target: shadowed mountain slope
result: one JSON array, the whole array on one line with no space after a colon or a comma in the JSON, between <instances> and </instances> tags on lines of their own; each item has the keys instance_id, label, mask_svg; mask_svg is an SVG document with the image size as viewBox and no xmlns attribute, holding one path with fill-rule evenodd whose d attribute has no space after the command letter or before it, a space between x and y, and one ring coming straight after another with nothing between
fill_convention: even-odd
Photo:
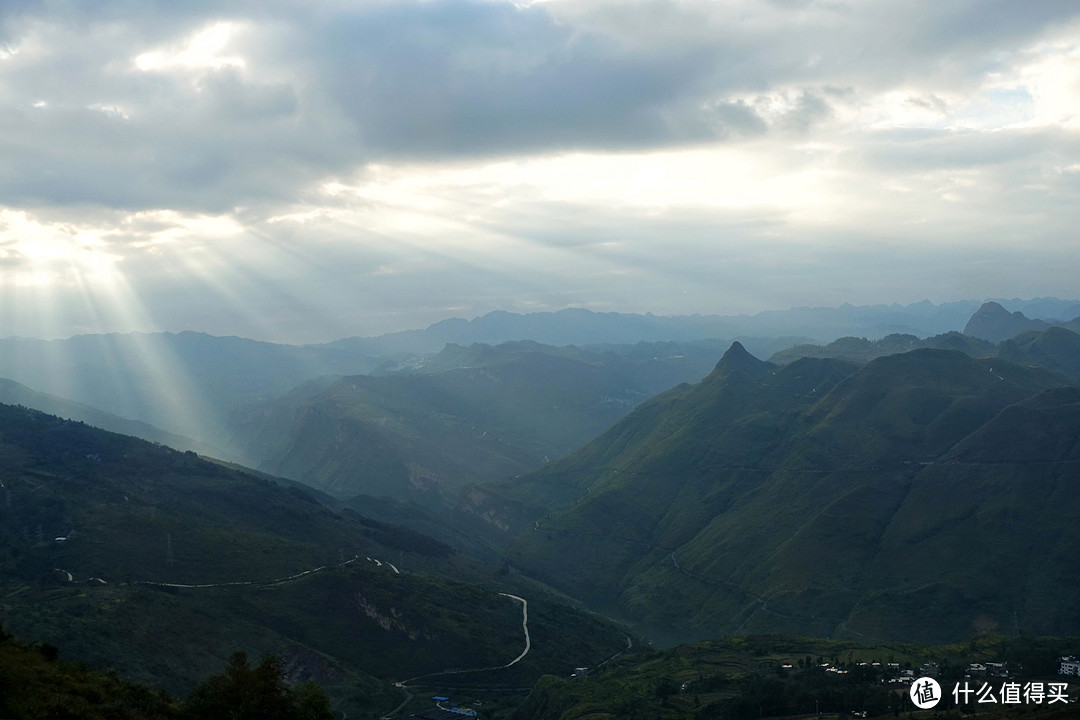
<instances>
[{"instance_id":1,"label":"shadowed mountain slope","mask_svg":"<svg viewBox=\"0 0 1080 720\"><path fill-rule=\"evenodd\" d=\"M191 439L164 431L150 424L114 415L85 404L79 403L45 393L38 392L20 383L0 378L0 403L12 405L20 405L65 418L80 421L108 431L138 437L152 442L164 444L177 449L194 451L212 455L216 454L216 449Z\"/></svg>"},{"instance_id":2,"label":"shadowed mountain slope","mask_svg":"<svg viewBox=\"0 0 1080 720\"><path fill-rule=\"evenodd\" d=\"M879 357L925 348L960 351L973 357L982 357L994 354L996 348L992 343L956 332L952 332L923 339L910 335L891 335L872 341L865 338L845 337L823 346L817 345L799 345L778 352L771 356L770 361L779 364L786 364L802 357L834 358L862 364Z\"/></svg>"},{"instance_id":3,"label":"shadowed mountain slope","mask_svg":"<svg viewBox=\"0 0 1080 720\"><path fill-rule=\"evenodd\" d=\"M1058 373L1075 382L1080 381L1080 333L1061 327L1053 327L1041 332L1025 333L1004 342L999 349L998 356L1015 363L1043 367Z\"/></svg>"},{"instance_id":4,"label":"shadowed mountain slope","mask_svg":"<svg viewBox=\"0 0 1080 720\"><path fill-rule=\"evenodd\" d=\"M680 381L701 378L709 369L700 357L681 354L636 356L588 352L573 347L554 348L533 343L510 343L500 346L449 346L425 365L438 371L429 374L416 372L374 377L354 376L301 389L259 410L243 428L250 461L265 471L295 479L344 499L365 493L413 500L442 511L456 506L458 495L466 485L510 477L533 469L572 450L606 429L640 402Z\"/></svg>"}]
</instances>

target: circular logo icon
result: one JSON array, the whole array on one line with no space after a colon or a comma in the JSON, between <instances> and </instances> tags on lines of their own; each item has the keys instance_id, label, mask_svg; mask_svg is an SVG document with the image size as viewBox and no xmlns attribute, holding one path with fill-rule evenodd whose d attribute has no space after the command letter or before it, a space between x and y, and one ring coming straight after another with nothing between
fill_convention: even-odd
<instances>
[{"instance_id":1,"label":"circular logo icon","mask_svg":"<svg viewBox=\"0 0 1080 720\"><path fill-rule=\"evenodd\" d=\"M920 677L912 683L909 694L912 701L919 709L929 709L935 707L941 699L941 688L937 681L929 677Z\"/></svg>"}]
</instances>

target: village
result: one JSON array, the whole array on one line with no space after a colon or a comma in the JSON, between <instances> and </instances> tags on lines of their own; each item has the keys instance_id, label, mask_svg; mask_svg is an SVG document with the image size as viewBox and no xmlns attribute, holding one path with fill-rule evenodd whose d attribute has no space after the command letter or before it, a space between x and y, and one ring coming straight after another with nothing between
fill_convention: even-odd
<instances>
[{"instance_id":1,"label":"village","mask_svg":"<svg viewBox=\"0 0 1080 720\"><path fill-rule=\"evenodd\" d=\"M932 678L938 685L940 696L930 698L942 701L944 709L975 704L1021 705L1047 705L1080 702L1080 659L1069 654L1058 658L1056 676L1028 673L1022 665L999 661L970 662L965 664L927 662L916 668L909 663L866 661L843 663L821 661L811 664L808 658L797 663L781 663L776 671L781 674L816 668L829 676L852 676L851 680L896 687L897 692L909 692L914 700L916 691L912 686ZM866 710L851 710L853 717L867 717Z\"/></svg>"}]
</instances>

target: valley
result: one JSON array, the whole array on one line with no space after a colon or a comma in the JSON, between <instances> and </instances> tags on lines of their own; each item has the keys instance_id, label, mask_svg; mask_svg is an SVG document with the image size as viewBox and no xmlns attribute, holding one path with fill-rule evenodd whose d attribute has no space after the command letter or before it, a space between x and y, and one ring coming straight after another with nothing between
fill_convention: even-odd
<instances>
[{"instance_id":1,"label":"valley","mask_svg":"<svg viewBox=\"0 0 1080 720\"><path fill-rule=\"evenodd\" d=\"M986 306L971 319L976 327L1021 323L1021 334L997 342L957 332L925 337L836 338L815 346L791 338L655 340L630 345L556 346L529 340L441 347L437 352L351 355L361 343L291 349L202 336L184 338L199 365L169 350L176 376L200 379L163 395L145 372L117 370L107 386L73 375L79 403L26 385L42 355L6 356L5 365L18 380L0 386L15 405L0 405L0 621L16 638L61 648L64 656L183 697L236 653L280 657L288 682L314 681L326 691L334 711L354 717L404 716L425 709L428 695L463 697L489 717L558 718L599 692L657 652L695 653L696 644L773 637L857 653L907 644L911 658L953 644L997 637L1057 637L1063 654L1080 630L1080 591L1072 572L1079 546L1080 338L1066 323L1038 326ZM177 338L83 339L85 369L141 344L160 351ZM168 393L190 394L184 407L201 407L216 419L186 439L169 416ZM657 694L615 712L695 713L674 692L653 708ZM88 403L107 387L118 397L105 408ZM245 362L263 363L264 370L245 378ZM764 361L747 348L773 348Z\"/></svg>"}]
</instances>

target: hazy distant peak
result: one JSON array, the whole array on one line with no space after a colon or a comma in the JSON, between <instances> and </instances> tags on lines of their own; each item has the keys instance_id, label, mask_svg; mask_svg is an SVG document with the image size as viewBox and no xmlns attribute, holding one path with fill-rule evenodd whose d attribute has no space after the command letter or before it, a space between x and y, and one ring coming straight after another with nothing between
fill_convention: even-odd
<instances>
[{"instance_id":1,"label":"hazy distant peak","mask_svg":"<svg viewBox=\"0 0 1080 720\"><path fill-rule=\"evenodd\" d=\"M1011 313L998 303L991 301L983 304L970 319L964 329L964 334L996 343L1012 338L1024 332L1045 330L1049 325L1045 321L1027 318L1024 314L1018 311Z\"/></svg>"},{"instance_id":2,"label":"hazy distant peak","mask_svg":"<svg viewBox=\"0 0 1080 720\"><path fill-rule=\"evenodd\" d=\"M1003 306L995 301L988 301L982 305L973 317L977 316L985 319L1008 320L1006 319L1021 320L1029 319L1020 311L1010 312Z\"/></svg>"}]
</instances>

